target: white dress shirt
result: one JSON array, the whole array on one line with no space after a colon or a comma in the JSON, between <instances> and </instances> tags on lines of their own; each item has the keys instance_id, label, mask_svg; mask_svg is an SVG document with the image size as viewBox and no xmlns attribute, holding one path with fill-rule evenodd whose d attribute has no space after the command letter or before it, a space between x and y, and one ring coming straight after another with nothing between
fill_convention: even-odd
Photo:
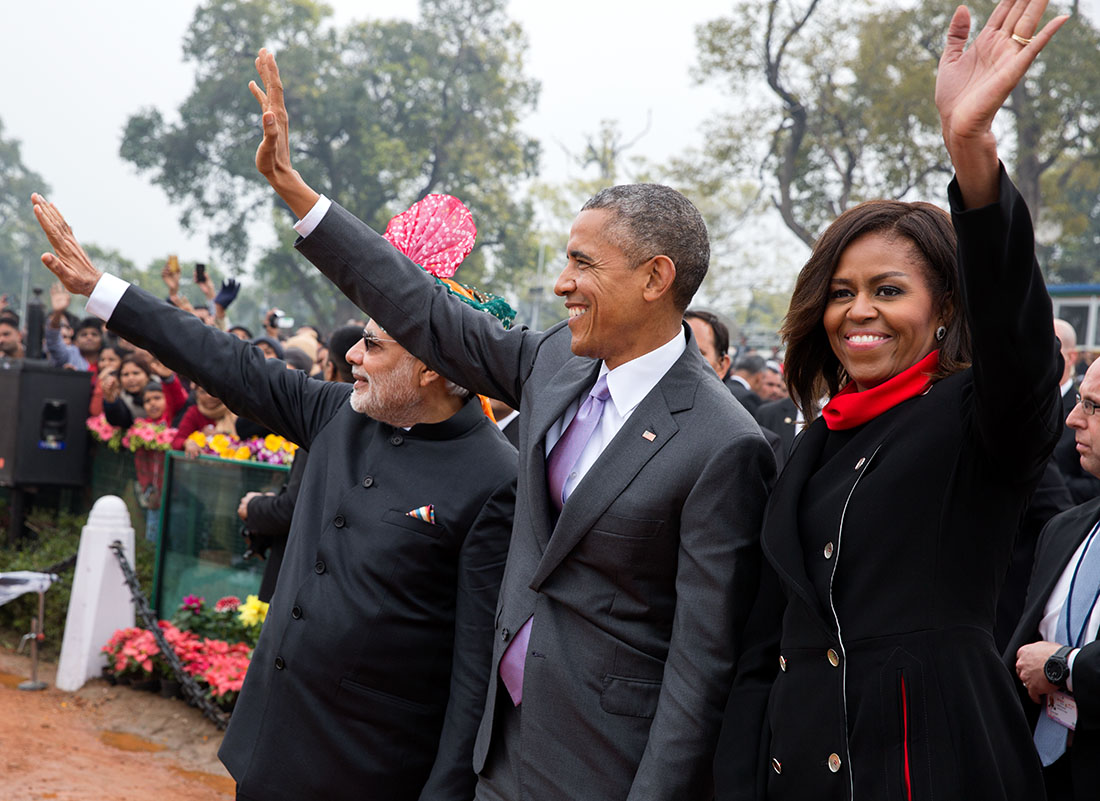
<instances>
[{"instance_id":1,"label":"white dress shirt","mask_svg":"<svg viewBox=\"0 0 1100 801\"><path fill-rule=\"evenodd\" d=\"M686 348L686 336L682 329L667 343L612 370L602 363L597 378L606 374L610 400L605 404L599 424L587 442L563 487L563 495L567 499L639 404L652 390L679 358ZM550 426L545 437L547 457L575 416L591 387L588 387L583 395L570 403L561 417Z\"/></svg>"},{"instance_id":2,"label":"white dress shirt","mask_svg":"<svg viewBox=\"0 0 1100 801\"><path fill-rule=\"evenodd\" d=\"M1070 586L1075 569L1083 555L1089 538L1085 537L1066 566L1061 576L1049 596L1038 629L1043 640L1049 642L1059 642L1057 628L1058 621L1069 594ZM1095 640L1100 629L1100 603L1093 607L1085 630L1083 642L1088 643ZM1072 692L1072 666L1079 649L1074 649L1069 655L1070 678L1066 687ZM1074 587L1075 595L1079 592L1096 593L1096 587L1079 587ZM1093 549L1100 547L1100 533L1092 544ZM1073 628L1077 629L1078 625L1074 623Z\"/></svg>"}]
</instances>

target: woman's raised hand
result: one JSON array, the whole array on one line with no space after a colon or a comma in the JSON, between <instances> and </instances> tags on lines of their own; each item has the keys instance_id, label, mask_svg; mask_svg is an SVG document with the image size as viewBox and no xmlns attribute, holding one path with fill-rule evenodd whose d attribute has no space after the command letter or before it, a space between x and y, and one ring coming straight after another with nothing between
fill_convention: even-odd
<instances>
[{"instance_id":1,"label":"woman's raised hand","mask_svg":"<svg viewBox=\"0 0 1100 801\"><path fill-rule=\"evenodd\" d=\"M945 50L940 61L935 90L935 101L940 115L944 141L956 170L967 207L982 205L997 199L997 146L992 130L993 118L1040 52L1069 16L1057 16L1040 29L1039 24L1049 0L1001 0L970 48L966 47L970 26L970 13L964 5L957 8L950 23Z\"/></svg>"}]
</instances>

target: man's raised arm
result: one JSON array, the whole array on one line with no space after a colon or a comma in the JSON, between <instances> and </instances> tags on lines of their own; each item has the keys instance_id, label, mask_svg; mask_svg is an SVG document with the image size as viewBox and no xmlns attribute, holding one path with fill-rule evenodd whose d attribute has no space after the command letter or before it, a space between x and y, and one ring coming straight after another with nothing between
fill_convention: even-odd
<instances>
[{"instance_id":1,"label":"man's raised arm","mask_svg":"<svg viewBox=\"0 0 1100 801\"><path fill-rule=\"evenodd\" d=\"M518 409L520 388L532 361L538 338L526 337L521 330L504 331L496 320L449 297L446 289L435 284L432 278L361 221L312 189L291 164L288 120L281 79L273 53L261 48L255 64L264 88L253 81L248 86L262 110L263 138L256 152L256 167L300 221L295 227L303 237L295 246L352 301L413 354L449 380L477 393L500 399Z\"/></svg>"},{"instance_id":2,"label":"man's raised arm","mask_svg":"<svg viewBox=\"0 0 1100 801\"><path fill-rule=\"evenodd\" d=\"M56 275L67 290L89 296L88 311L106 320L112 329L130 341L151 351L165 365L199 383L235 412L261 423L305 448L334 413L345 403L351 387L308 380L303 372L286 370L282 362L265 360L258 349L202 323L198 319L109 274L102 273L93 264L56 207L37 194L33 194L34 211L55 252L42 255L42 263Z\"/></svg>"}]
</instances>

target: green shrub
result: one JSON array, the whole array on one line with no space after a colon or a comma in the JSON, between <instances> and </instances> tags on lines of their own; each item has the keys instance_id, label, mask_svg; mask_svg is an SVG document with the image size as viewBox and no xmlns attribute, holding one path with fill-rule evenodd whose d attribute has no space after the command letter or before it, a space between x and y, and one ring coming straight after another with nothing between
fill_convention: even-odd
<instances>
[{"instance_id":1,"label":"green shrub","mask_svg":"<svg viewBox=\"0 0 1100 801\"><path fill-rule=\"evenodd\" d=\"M26 526L30 534L12 547L7 545L7 531L0 525L0 573L24 570L44 571L78 552L81 531L87 517L53 509L34 509L27 515ZM45 595L44 640L41 653L45 659L56 659L60 650L74 573L72 565L59 572L60 580L52 585ZM31 632L32 620L37 614L38 602L36 593L28 593L0 607L0 647L15 648L23 634ZM151 591L155 557L155 545L141 537L136 539L136 571L141 587L148 597Z\"/></svg>"}]
</instances>

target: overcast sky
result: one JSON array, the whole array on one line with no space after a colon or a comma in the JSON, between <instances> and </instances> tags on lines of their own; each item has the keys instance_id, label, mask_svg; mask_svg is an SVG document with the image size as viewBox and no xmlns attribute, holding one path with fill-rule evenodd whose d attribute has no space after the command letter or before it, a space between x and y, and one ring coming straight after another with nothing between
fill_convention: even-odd
<instances>
[{"instance_id":1,"label":"overcast sky","mask_svg":"<svg viewBox=\"0 0 1100 801\"><path fill-rule=\"evenodd\" d=\"M44 177L52 189L51 199L58 203L81 238L116 249L142 266L172 251L185 260L203 260L209 255L204 235L187 237L177 224L178 210L170 205L162 192L117 155L126 118L144 106L154 105L170 117L191 88L192 71L181 59L181 41L198 3L187 0L154 3L147 0L41 0L31 3L5 3L4 45L0 50L0 73L5 76L0 108L5 137L21 140L24 163ZM719 98L711 89L693 87L689 72L694 59L694 25L722 14L731 4L729 0L636 0L632 3L512 0L511 11L529 35L528 74L543 84L538 110L523 125L544 144L543 179L560 180L569 176L561 145L578 151L585 133L596 131L602 119L620 119L625 135L644 130L648 111L652 110L652 128L631 152L659 160L698 142L697 129ZM416 0L335 0L338 23L370 17L415 17ZM242 94L253 75L241 75Z\"/></svg>"},{"instance_id":2,"label":"overcast sky","mask_svg":"<svg viewBox=\"0 0 1100 801\"><path fill-rule=\"evenodd\" d=\"M100 0L39 0L5 4L4 44L0 51L0 73L5 76L0 112L5 137L22 141L24 162L48 181L55 199L81 238L116 249L142 266L172 251L185 260L205 260L209 255L204 235L186 237L177 223L178 210L169 205L163 193L117 156L125 119L143 106L155 105L170 117L191 88L191 69L181 61L181 42L197 4L191 0ZM730 103L711 88L694 86L689 73L694 60L694 27L727 12L733 0L632 0L558 0L552 3L511 0L511 15L523 24L529 38L528 73L542 83L539 107L523 127L543 142L543 179L562 180L570 176L561 146L579 151L585 134L596 131L602 119L618 119L625 136L643 131L650 110L653 126L631 152L657 161L700 143L698 126L714 109ZM416 0L334 0L338 23L369 17L416 16ZM1100 0L1084 0L1084 8L1096 11ZM251 74L239 76L243 94Z\"/></svg>"}]
</instances>

